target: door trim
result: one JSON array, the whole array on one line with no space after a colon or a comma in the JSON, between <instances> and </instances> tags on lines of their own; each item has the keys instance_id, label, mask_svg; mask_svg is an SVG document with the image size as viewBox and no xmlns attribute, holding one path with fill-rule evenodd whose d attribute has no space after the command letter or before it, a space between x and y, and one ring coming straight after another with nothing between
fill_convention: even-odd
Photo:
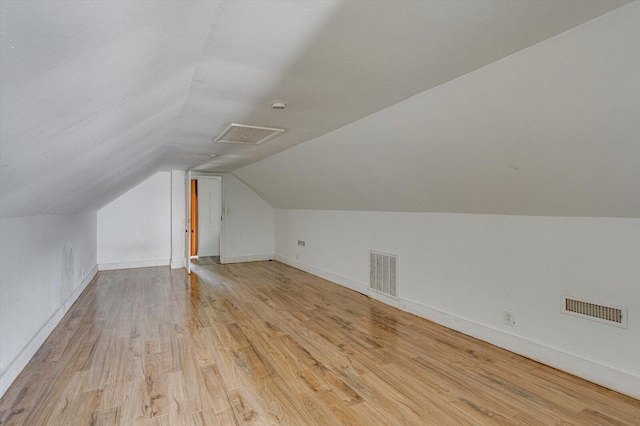
<instances>
[{"instance_id":1,"label":"door trim","mask_svg":"<svg viewBox=\"0 0 640 426\"><path fill-rule=\"evenodd\" d=\"M221 181L221 213L220 236L220 260L221 264L224 254L225 248L224 244L226 211L225 206L225 173L209 172L203 172L187 170L185 176L185 185L186 189L185 194L185 203L186 207L185 214L186 233L185 254L185 264L188 275L191 273L190 260L190 231L190 216L191 180L200 177L219 177Z\"/></svg>"},{"instance_id":2,"label":"door trim","mask_svg":"<svg viewBox=\"0 0 640 426\"><path fill-rule=\"evenodd\" d=\"M191 209L191 171L186 171L185 176L185 222L184 220L185 228L185 238L184 257L185 267L187 274L191 273L190 259L191 237L190 233L191 225L191 215L190 217Z\"/></svg>"}]
</instances>

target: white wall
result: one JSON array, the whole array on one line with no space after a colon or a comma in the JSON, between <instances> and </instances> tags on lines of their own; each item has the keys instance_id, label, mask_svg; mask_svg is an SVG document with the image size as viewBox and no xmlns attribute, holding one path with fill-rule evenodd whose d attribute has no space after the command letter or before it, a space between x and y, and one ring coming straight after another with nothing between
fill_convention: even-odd
<instances>
[{"instance_id":1,"label":"white wall","mask_svg":"<svg viewBox=\"0 0 640 426\"><path fill-rule=\"evenodd\" d=\"M227 263L270 259L274 256L275 235L275 209L235 176L228 173L223 176L223 206L224 210L223 231L224 246L222 248L221 263Z\"/></svg>"},{"instance_id":2,"label":"white wall","mask_svg":"<svg viewBox=\"0 0 640 426\"><path fill-rule=\"evenodd\" d=\"M101 270L151 266L169 265L171 256L171 215L172 211L171 202L171 191L172 185L170 172L159 172L143 182L98 211L98 240L97 249L98 263Z\"/></svg>"},{"instance_id":3,"label":"white wall","mask_svg":"<svg viewBox=\"0 0 640 426\"><path fill-rule=\"evenodd\" d=\"M629 394L640 397L640 240L640 219L541 217L484 215L297 210L276 210L276 258L364 293L368 291L368 249L399 255L399 307L505 348ZM562 294L628 307L628 330L559 313ZM514 312L516 324L514 328L503 325L503 310ZM297 246L297 240L306 240L306 247Z\"/></svg>"},{"instance_id":4,"label":"white wall","mask_svg":"<svg viewBox=\"0 0 640 426\"><path fill-rule=\"evenodd\" d=\"M198 256L220 256L221 213L222 195L221 177L209 177L207 178L198 178Z\"/></svg>"},{"instance_id":5,"label":"white wall","mask_svg":"<svg viewBox=\"0 0 640 426\"><path fill-rule=\"evenodd\" d=\"M98 261L101 269L140 267L171 264L172 269L184 267L185 253L185 172L176 170L170 172L160 172L134 188L98 212ZM226 263L271 259L274 255L274 209L251 189L231 174L224 174L222 177L224 216L222 227L223 243L221 250L221 262Z\"/></svg>"},{"instance_id":6,"label":"white wall","mask_svg":"<svg viewBox=\"0 0 640 426\"><path fill-rule=\"evenodd\" d=\"M57 216L37 216L0 219L0 397L4 393L97 272L96 261L96 212L80 214Z\"/></svg>"}]
</instances>

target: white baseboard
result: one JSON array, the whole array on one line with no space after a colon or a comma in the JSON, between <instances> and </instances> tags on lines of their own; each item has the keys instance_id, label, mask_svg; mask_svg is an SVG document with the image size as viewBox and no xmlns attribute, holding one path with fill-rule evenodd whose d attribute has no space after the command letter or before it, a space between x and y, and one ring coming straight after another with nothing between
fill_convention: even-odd
<instances>
[{"instance_id":1,"label":"white baseboard","mask_svg":"<svg viewBox=\"0 0 640 426\"><path fill-rule=\"evenodd\" d=\"M384 294L383 293L372 290L367 287L367 295L372 298L380 301L384 303L395 307L400 308L400 300L396 298L391 297Z\"/></svg>"},{"instance_id":2,"label":"white baseboard","mask_svg":"<svg viewBox=\"0 0 640 426\"><path fill-rule=\"evenodd\" d=\"M342 285L355 291L395 307L399 307L399 300L370 289L368 285L334 273L303 263L299 261L283 257L279 255L275 255L275 260L301 270L328 280Z\"/></svg>"},{"instance_id":3,"label":"white baseboard","mask_svg":"<svg viewBox=\"0 0 640 426\"><path fill-rule=\"evenodd\" d=\"M159 259L157 260L151 260L137 261L125 262L107 263L103 263L98 265L100 271L112 270L125 269L140 268L149 267L166 266L170 265L170 259Z\"/></svg>"},{"instance_id":4,"label":"white baseboard","mask_svg":"<svg viewBox=\"0 0 640 426\"><path fill-rule=\"evenodd\" d=\"M369 290L368 285L359 282L312 266L298 261L275 254L275 260L314 275L339 284L358 292L367 295Z\"/></svg>"},{"instance_id":5,"label":"white baseboard","mask_svg":"<svg viewBox=\"0 0 640 426\"><path fill-rule=\"evenodd\" d=\"M585 379L592 382L636 398L640 398L640 377L583 358L543 344L446 313L416 302L401 298L399 307L403 310L478 339L499 347Z\"/></svg>"},{"instance_id":6,"label":"white baseboard","mask_svg":"<svg viewBox=\"0 0 640 426\"><path fill-rule=\"evenodd\" d=\"M263 255L252 255L246 256L224 257L220 257L221 264L236 263L247 262L262 261L266 261L274 259L274 254L265 254Z\"/></svg>"},{"instance_id":7,"label":"white baseboard","mask_svg":"<svg viewBox=\"0 0 640 426\"><path fill-rule=\"evenodd\" d=\"M344 286L353 290L364 294L405 311L499 347L585 379L592 382L625 394L640 400L640 377L633 374L615 369L545 345L537 342L496 329L432 308L420 303L401 298L397 300L369 290L368 285L276 254L275 260L301 270Z\"/></svg>"},{"instance_id":8,"label":"white baseboard","mask_svg":"<svg viewBox=\"0 0 640 426\"><path fill-rule=\"evenodd\" d=\"M172 261L171 260L170 267L172 269L178 269L185 268L185 264L184 259L180 259L182 260Z\"/></svg>"},{"instance_id":9,"label":"white baseboard","mask_svg":"<svg viewBox=\"0 0 640 426\"><path fill-rule=\"evenodd\" d=\"M29 341L17 355L0 374L0 396L1 398L9 387L18 376L34 355L78 298L98 273L98 266L96 265L92 269L85 277L80 284L58 308Z\"/></svg>"}]
</instances>

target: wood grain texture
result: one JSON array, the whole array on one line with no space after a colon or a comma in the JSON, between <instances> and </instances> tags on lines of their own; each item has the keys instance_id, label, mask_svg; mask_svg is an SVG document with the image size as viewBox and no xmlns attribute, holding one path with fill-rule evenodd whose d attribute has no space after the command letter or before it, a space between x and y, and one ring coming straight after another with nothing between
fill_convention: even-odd
<instances>
[{"instance_id":1,"label":"wood grain texture","mask_svg":"<svg viewBox=\"0 0 640 426\"><path fill-rule=\"evenodd\" d=\"M154 268L100 272L0 401L0 423L4 425L239 425L243 424L334 425L439 425L484 424L639 425L640 401L596 385L403 312L332 283L273 261L226 265L205 261L194 265L191 277L182 270Z\"/></svg>"}]
</instances>

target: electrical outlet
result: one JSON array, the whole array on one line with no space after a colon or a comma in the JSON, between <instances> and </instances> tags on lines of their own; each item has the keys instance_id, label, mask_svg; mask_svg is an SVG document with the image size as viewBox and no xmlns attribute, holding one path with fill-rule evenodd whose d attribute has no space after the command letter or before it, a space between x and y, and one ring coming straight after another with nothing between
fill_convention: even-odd
<instances>
[{"instance_id":1,"label":"electrical outlet","mask_svg":"<svg viewBox=\"0 0 640 426\"><path fill-rule=\"evenodd\" d=\"M299 254L296 254L296 260L299 260Z\"/></svg>"},{"instance_id":2,"label":"electrical outlet","mask_svg":"<svg viewBox=\"0 0 640 426\"><path fill-rule=\"evenodd\" d=\"M85 276L85 269L81 269L81 277L84 278Z\"/></svg>"},{"instance_id":3,"label":"electrical outlet","mask_svg":"<svg viewBox=\"0 0 640 426\"><path fill-rule=\"evenodd\" d=\"M514 327L515 325L515 319L514 314L513 312L503 311L503 320L504 324L509 326Z\"/></svg>"},{"instance_id":4,"label":"electrical outlet","mask_svg":"<svg viewBox=\"0 0 640 426\"><path fill-rule=\"evenodd\" d=\"M306 241L298 240L298 245L304 247L305 247L306 243L304 242Z\"/></svg>"}]
</instances>

